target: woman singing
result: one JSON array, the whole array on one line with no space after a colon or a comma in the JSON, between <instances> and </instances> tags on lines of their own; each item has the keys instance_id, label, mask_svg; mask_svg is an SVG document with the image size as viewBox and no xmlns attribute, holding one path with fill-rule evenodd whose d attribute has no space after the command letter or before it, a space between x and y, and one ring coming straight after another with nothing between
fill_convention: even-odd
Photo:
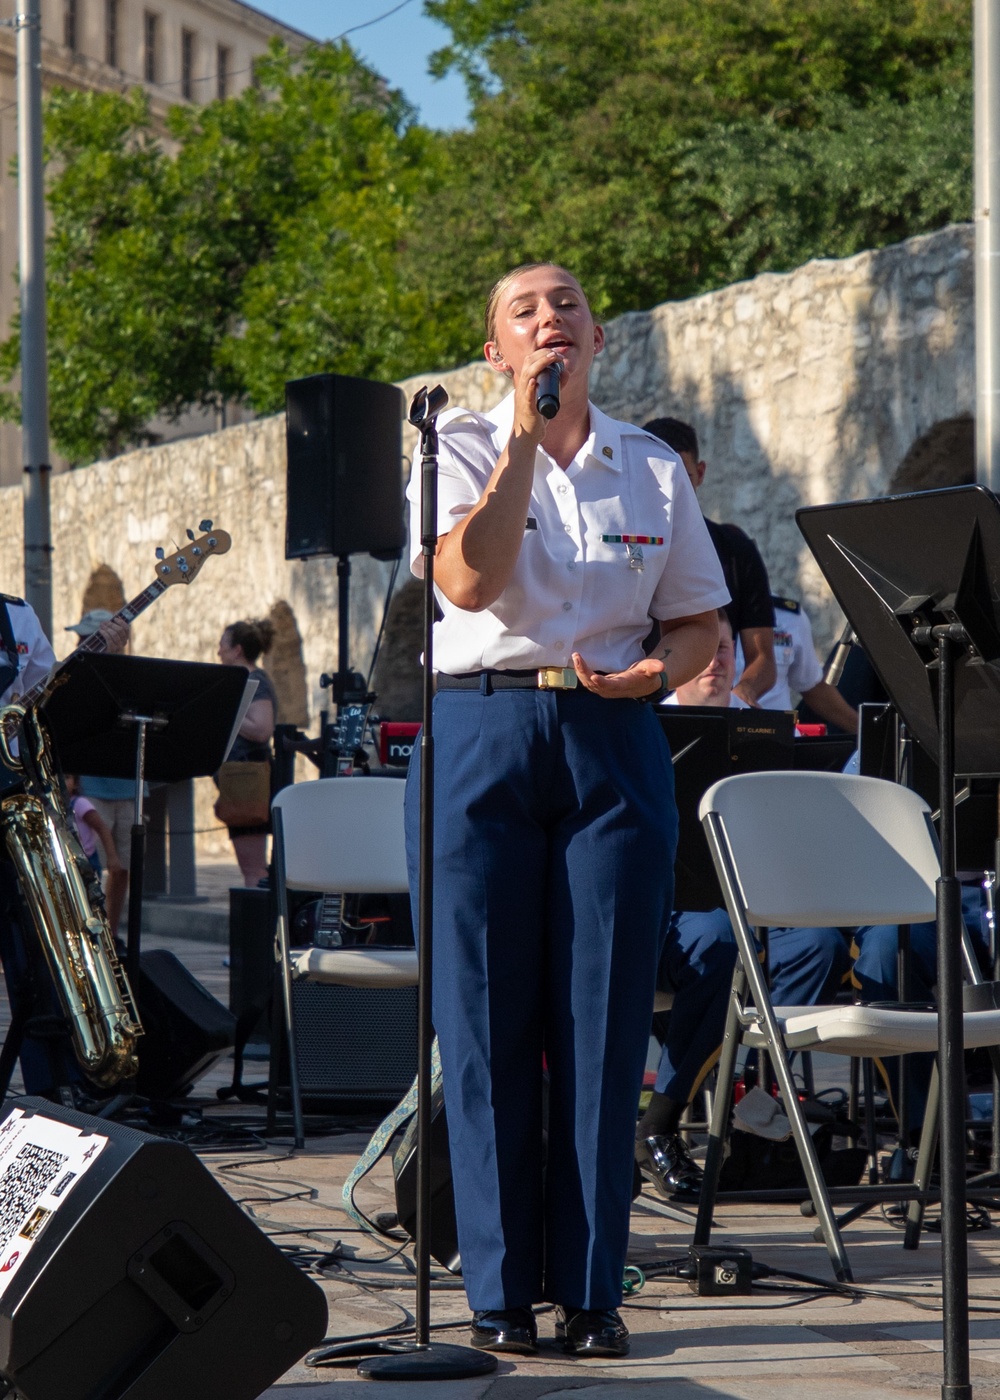
<instances>
[{"instance_id":1,"label":"woman singing","mask_svg":"<svg viewBox=\"0 0 1000 1400\"><path fill-rule=\"evenodd\" d=\"M677 825L669 750L650 701L700 673L716 651L719 608L729 596L684 467L669 447L634 426L610 419L588 400L588 372L605 339L574 276L555 264L530 264L507 273L491 292L486 309L486 359L512 379L513 392L489 414L453 410L440 418L439 535L434 578L444 619L437 624L434 960L434 1022L440 1040L463 1274L478 1348L530 1354L538 1341L532 1304L556 1303L556 1335L573 1355L620 1356L628 1352L628 1331L618 1315L629 1226L636 1108L646 1056L658 959L670 912ZM419 748L415 748L407 794L407 834L412 888L418 872ZM560 364L560 411L548 422L536 408L538 375ZM419 471L410 482L412 561L420 573ZM547 1159L543 1173L542 1106L543 1060L550 1080ZM661 623L662 641L647 658L642 649L651 616Z\"/></svg>"}]
</instances>

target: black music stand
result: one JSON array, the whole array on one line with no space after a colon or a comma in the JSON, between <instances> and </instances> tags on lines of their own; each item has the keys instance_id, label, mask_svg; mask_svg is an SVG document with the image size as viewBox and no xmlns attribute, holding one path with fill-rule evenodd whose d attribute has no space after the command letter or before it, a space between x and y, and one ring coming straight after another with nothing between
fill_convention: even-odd
<instances>
[{"instance_id":1,"label":"black music stand","mask_svg":"<svg viewBox=\"0 0 1000 1400\"><path fill-rule=\"evenodd\" d=\"M138 986L145 842L141 797L145 781L176 782L216 772L227 754L246 685L246 668L115 655L76 653L55 672L37 704L64 772L136 779L136 809L133 823L128 913L127 972L133 988Z\"/></svg>"},{"instance_id":2,"label":"black music stand","mask_svg":"<svg viewBox=\"0 0 1000 1400\"><path fill-rule=\"evenodd\" d=\"M941 1142L944 1398L966 1400L972 1395L969 1371L968 1268L965 1211L962 954L964 932L955 848L955 775L993 776L1000 773L1000 595L993 581L1000 566L1000 501L983 487L973 486L800 510L795 518L829 584L911 735L939 765L941 876L937 888L937 918Z\"/></svg>"},{"instance_id":3,"label":"black music stand","mask_svg":"<svg viewBox=\"0 0 1000 1400\"><path fill-rule=\"evenodd\" d=\"M674 909L695 912L723 908L725 903L697 811L703 794L716 782L740 772L785 769L793 767L793 716L790 712L661 705L656 712L670 745L674 774L675 796L679 819L677 853L674 870Z\"/></svg>"}]
</instances>

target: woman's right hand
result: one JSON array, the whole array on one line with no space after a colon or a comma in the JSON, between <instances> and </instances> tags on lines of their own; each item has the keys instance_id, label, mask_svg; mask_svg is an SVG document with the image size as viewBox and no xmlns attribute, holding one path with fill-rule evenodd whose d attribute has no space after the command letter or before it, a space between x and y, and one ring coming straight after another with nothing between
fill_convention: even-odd
<instances>
[{"instance_id":1,"label":"woman's right hand","mask_svg":"<svg viewBox=\"0 0 1000 1400\"><path fill-rule=\"evenodd\" d=\"M512 437L526 438L537 446L544 438L548 421L537 409L537 379L542 370L561 360L559 353L550 347L532 351L525 359L515 380L515 398Z\"/></svg>"}]
</instances>

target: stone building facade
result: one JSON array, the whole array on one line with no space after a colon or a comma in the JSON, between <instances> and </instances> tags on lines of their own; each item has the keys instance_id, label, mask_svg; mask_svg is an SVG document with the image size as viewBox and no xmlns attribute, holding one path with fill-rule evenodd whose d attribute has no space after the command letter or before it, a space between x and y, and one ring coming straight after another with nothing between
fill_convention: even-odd
<instances>
[{"instance_id":1,"label":"stone building facade","mask_svg":"<svg viewBox=\"0 0 1000 1400\"><path fill-rule=\"evenodd\" d=\"M841 626L840 615L797 530L793 514L801 506L973 479L972 424L975 394L972 227L958 226L843 261L814 261L788 274L770 274L703 296L618 318L607 327L607 345L593 372L593 399L610 414L637 422L668 413L695 423L709 469L701 496L706 515L740 523L760 544L776 590L801 597L810 611L821 650ZM314 723L327 694L318 687L319 675L337 665L336 561L284 559L285 481L284 421L278 416L131 453L53 479L54 609L57 654L68 652L72 637L61 631L84 608L135 594L152 578L155 546L183 540L183 530L208 516L234 536L231 554L209 561L191 587L171 589L133 628L136 653L211 661L222 627L240 617L275 616L280 644L272 660L286 718ZM403 719L419 712L419 591L403 565L375 678L381 712ZM367 674L391 567L360 555L352 561L351 664ZM454 401L485 410L507 393L508 382L481 362L447 374L420 374L402 384L405 392L440 378ZM0 587L17 591L23 577L20 490L0 489ZM212 826L208 793L200 798L199 827ZM415 442L404 434L404 476Z\"/></svg>"}]
</instances>

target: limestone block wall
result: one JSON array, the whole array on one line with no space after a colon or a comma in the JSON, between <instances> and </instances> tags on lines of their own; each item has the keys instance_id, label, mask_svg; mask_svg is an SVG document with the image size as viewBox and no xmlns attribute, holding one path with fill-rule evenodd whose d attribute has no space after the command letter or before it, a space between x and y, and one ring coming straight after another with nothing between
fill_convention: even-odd
<instances>
[{"instance_id":1,"label":"limestone block wall","mask_svg":"<svg viewBox=\"0 0 1000 1400\"><path fill-rule=\"evenodd\" d=\"M758 540L776 590L805 598L821 651L840 628L840 617L793 521L797 507L969 479L974 402L973 229L959 226L842 261L814 261L786 275L768 274L721 291L618 318L607 327L607 347L595 366L591 395L604 410L635 423L668 413L696 424L709 470L701 496L706 515L736 521ZM317 682L337 659L337 585L335 560L285 561L285 422L278 416L128 454L56 477L51 481L56 654L68 653L72 637L61 630L78 617L91 578L102 565L114 572L129 598L153 578L155 546L169 548L206 516L234 536L230 555L209 560L193 585L171 589L134 627L133 651L140 654L210 661L226 623L276 612L288 623L275 664L287 677L288 717L314 724L325 697ZM420 594L403 563L375 682L383 712L404 718L419 711ZM350 648L352 666L367 674L391 567L357 555L352 561ZM454 402L485 411L508 391L508 382L482 362L448 373L423 372L401 383L407 397L421 384L443 383ZM21 490L0 489L0 587L19 592L23 575ZM199 797L198 827L213 828L210 791ZM200 837L202 853L230 851L219 832ZM403 472L408 473L416 435L405 429Z\"/></svg>"},{"instance_id":2,"label":"limestone block wall","mask_svg":"<svg viewBox=\"0 0 1000 1400\"><path fill-rule=\"evenodd\" d=\"M793 520L798 507L880 495L894 488L951 484L971 477L971 420L975 402L973 228L964 224L845 260L816 260L788 274L767 274L717 292L620 318L607 327L607 346L592 379L592 397L607 412L639 423L667 414L695 423L708 472L700 494L704 511L710 517L735 521L757 539L776 591L805 599L821 652L843 622ZM904 464L926 447L920 479L906 479ZM941 427L957 424L968 432L947 434Z\"/></svg>"}]
</instances>

